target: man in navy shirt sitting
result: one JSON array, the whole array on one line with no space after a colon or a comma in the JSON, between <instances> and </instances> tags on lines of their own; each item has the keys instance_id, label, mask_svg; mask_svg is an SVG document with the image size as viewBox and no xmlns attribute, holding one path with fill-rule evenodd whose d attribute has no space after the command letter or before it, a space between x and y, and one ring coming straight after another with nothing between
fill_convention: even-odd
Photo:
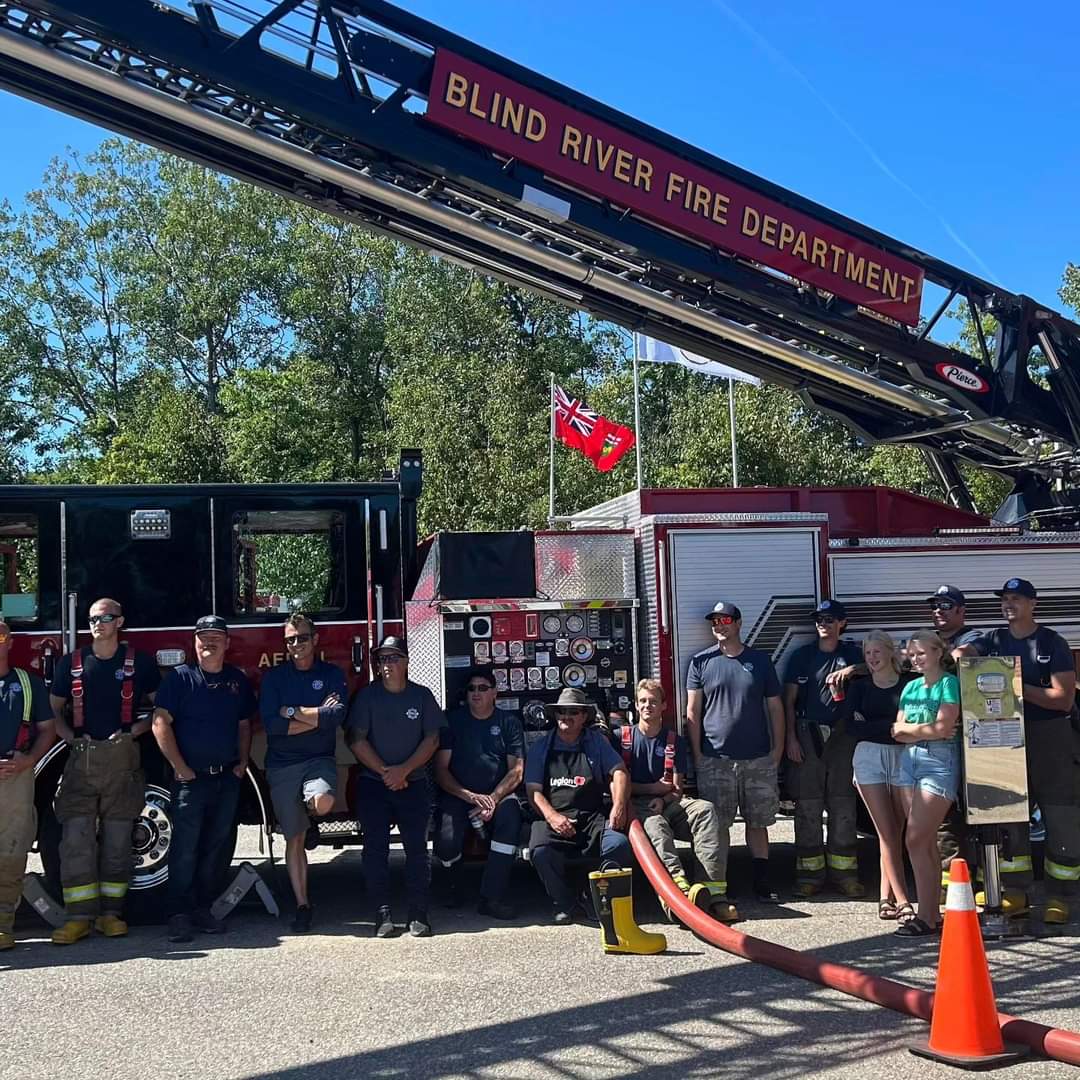
<instances>
[{"instance_id":1,"label":"man in navy shirt sitting","mask_svg":"<svg viewBox=\"0 0 1080 1080\"><path fill-rule=\"evenodd\" d=\"M266 772L276 819L286 839L286 865L297 905L292 927L295 933L309 932L313 915L307 892L308 877L305 839L312 817L328 814L333 808L337 786L336 748L338 731L342 728L347 709L347 683L343 670L317 656L319 637L314 623L305 615L296 612L285 621L284 640L288 661L265 672L260 686L260 713L267 738Z\"/></svg>"},{"instance_id":2,"label":"man in navy shirt sitting","mask_svg":"<svg viewBox=\"0 0 1080 1080\"><path fill-rule=\"evenodd\" d=\"M194 638L197 663L181 665L167 674L156 696L152 730L163 755L176 773L171 806L172 828L167 895L169 941L190 942L193 925L206 933L220 933L225 927L209 910L220 890L224 864L236 820L241 778L247 769L251 740L251 719L257 704L247 675L225 661L229 640L227 623L220 615L207 615L196 621Z\"/></svg>"},{"instance_id":3,"label":"man in navy shirt sitting","mask_svg":"<svg viewBox=\"0 0 1080 1080\"><path fill-rule=\"evenodd\" d=\"M466 683L466 705L449 713L446 726L440 729L440 747L435 760L435 778L440 790L440 821L434 854L447 873L449 901L453 907L460 903L460 872L464 838L470 822L481 829L490 829L492 838L482 883L478 911L498 919L514 919L517 912L504 899L521 833L522 813L517 794L524 773L524 733L517 714L496 708L496 686L490 668L471 668Z\"/></svg>"},{"instance_id":4,"label":"man in navy shirt sitting","mask_svg":"<svg viewBox=\"0 0 1080 1080\"><path fill-rule=\"evenodd\" d=\"M665 729L663 725L665 694L659 679L642 679L636 687L637 725L625 724L614 729L612 739L630 773L632 804L634 812L676 885L697 905L720 921L735 922L739 914L727 897L726 866L726 841L722 838L716 808L708 800L685 797L682 792L682 781L687 772L686 742L673 728ZM676 850L675 839L690 841L707 880L692 885Z\"/></svg>"}]
</instances>

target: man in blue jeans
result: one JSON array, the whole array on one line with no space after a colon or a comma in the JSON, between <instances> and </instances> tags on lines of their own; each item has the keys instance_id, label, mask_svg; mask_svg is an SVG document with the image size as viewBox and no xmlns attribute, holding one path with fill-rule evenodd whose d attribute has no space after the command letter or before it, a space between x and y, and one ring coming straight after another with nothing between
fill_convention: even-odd
<instances>
[{"instance_id":1,"label":"man in blue jeans","mask_svg":"<svg viewBox=\"0 0 1080 1080\"><path fill-rule=\"evenodd\" d=\"M367 888L375 909L375 937L388 938L396 933L389 900L389 844L391 825L396 821L405 851L409 933L416 938L430 936L432 931L427 912L430 870L426 838L431 811L431 793L425 768L437 749L444 715L430 690L408 679L408 653L402 638L388 635L374 652L375 667L380 679L357 693L349 714L346 732L350 747L363 769L357 792L357 811L364 837L363 864Z\"/></svg>"},{"instance_id":2,"label":"man in blue jeans","mask_svg":"<svg viewBox=\"0 0 1080 1080\"><path fill-rule=\"evenodd\" d=\"M530 858L554 906L554 922L562 926L572 921L576 897L566 861L571 857L598 865L607 861L626 868L632 866L631 849L625 831L630 821L630 777L623 760L592 721L596 718L596 706L581 690L569 689L562 691L555 706L545 706L545 713L554 719L556 728L529 749L524 772L528 798L539 819L533 823L530 835ZM612 805L609 814L604 812L604 795L610 790Z\"/></svg>"},{"instance_id":3,"label":"man in blue jeans","mask_svg":"<svg viewBox=\"0 0 1080 1080\"><path fill-rule=\"evenodd\" d=\"M222 933L223 923L212 915L209 907L221 889L230 840L234 834L241 781L248 764L251 740L251 719L256 710L256 700L248 678L241 670L224 662L229 642L227 623L218 615L200 617L195 626L195 663L175 667L163 680L154 704L153 733L163 755L175 771L171 808L172 829L167 894L169 941L190 942L193 926L206 933Z\"/></svg>"}]
</instances>

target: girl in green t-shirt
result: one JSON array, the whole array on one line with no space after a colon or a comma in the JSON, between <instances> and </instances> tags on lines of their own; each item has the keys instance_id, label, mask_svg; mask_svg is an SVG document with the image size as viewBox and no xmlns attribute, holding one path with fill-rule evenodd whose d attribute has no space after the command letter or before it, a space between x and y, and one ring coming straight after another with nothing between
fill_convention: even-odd
<instances>
[{"instance_id":1,"label":"girl in green t-shirt","mask_svg":"<svg viewBox=\"0 0 1080 1080\"><path fill-rule=\"evenodd\" d=\"M902 745L898 782L899 794L906 811L906 843L915 877L919 915L898 927L896 934L903 936L924 936L937 932L939 921L939 890L940 858L937 843L937 830L956 797L959 783L959 746L955 737L959 715L959 686L956 677L946 672L943 666L947 650L945 642L933 631L919 631L909 639L908 650L913 669L921 676L903 688L897 720L892 729L893 738Z\"/></svg>"}]
</instances>

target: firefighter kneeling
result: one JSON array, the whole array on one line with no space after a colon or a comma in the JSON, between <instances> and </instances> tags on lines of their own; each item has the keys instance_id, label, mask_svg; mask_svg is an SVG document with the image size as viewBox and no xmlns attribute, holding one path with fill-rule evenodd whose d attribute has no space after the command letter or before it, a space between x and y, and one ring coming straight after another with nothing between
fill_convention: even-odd
<instances>
[{"instance_id":1,"label":"firefighter kneeling","mask_svg":"<svg viewBox=\"0 0 1080 1080\"><path fill-rule=\"evenodd\" d=\"M682 779L687 771L685 741L672 729L664 730L662 716L665 705L665 693L659 680L643 679L636 686L636 702L639 722L614 729L614 740L630 773L633 810L676 885L692 902L722 922L734 922L739 918L735 906L728 901L723 839L716 810L710 801L681 796ZM692 884L676 851L675 839L692 841L695 856L705 872L706 881ZM669 908L663 905L669 919L675 919Z\"/></svg>"},{"instance_id":2,"label":"firefighter kneeling","mask_svg":"<svg viewBox=\"0 0 1080 1080\"><path fill-rule=\"evenodd\" d=\"M530 857L554 906L554 921L560 925L572 922L576 897L569 875L568 858L603 865L600 874L590 875L597 915L602 923L605 952L656 953L667 947L663 936L642 931L634 920L630 893L631 855L628 839L620 830L628 826L630 774L601 731L587 725L596 708L581 690L563 690L556 704L545 708L554 715L556 727L528 751L525 775L528 797L540 819L531 826ZM603 813L603 798L609 786L612 800L610 816Z\"/></svg>"}]
</instances>

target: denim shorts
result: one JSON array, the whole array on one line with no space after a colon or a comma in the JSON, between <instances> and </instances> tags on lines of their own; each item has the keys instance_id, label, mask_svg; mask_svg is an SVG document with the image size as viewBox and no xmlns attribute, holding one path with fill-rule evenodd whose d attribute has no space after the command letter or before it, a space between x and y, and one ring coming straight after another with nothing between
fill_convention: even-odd
<instances>
[{"instance_id":1,"label":"denim shorts","mask_svg":"<svg viewBox=\"0 0 1080 1080\"><path fill-rule=\"evenodd\" d=\"M896 786L918 788L944 799L956 801L960 777L960 747L954 740L933 740L904 745L901 752Z\"/></svg>"},{"instance_id":2,"label":"denim shorts","mask_svg":"<svg viewBox=\"0 0 1080 1080\"><path fill-rule=\"evenodd\" d=\"M856 746L853 758L854 779L859 786L880 785L898 786L900 753L903 748L896 744L881 744L862 740Z\"/></svg>"}]
</instances>

